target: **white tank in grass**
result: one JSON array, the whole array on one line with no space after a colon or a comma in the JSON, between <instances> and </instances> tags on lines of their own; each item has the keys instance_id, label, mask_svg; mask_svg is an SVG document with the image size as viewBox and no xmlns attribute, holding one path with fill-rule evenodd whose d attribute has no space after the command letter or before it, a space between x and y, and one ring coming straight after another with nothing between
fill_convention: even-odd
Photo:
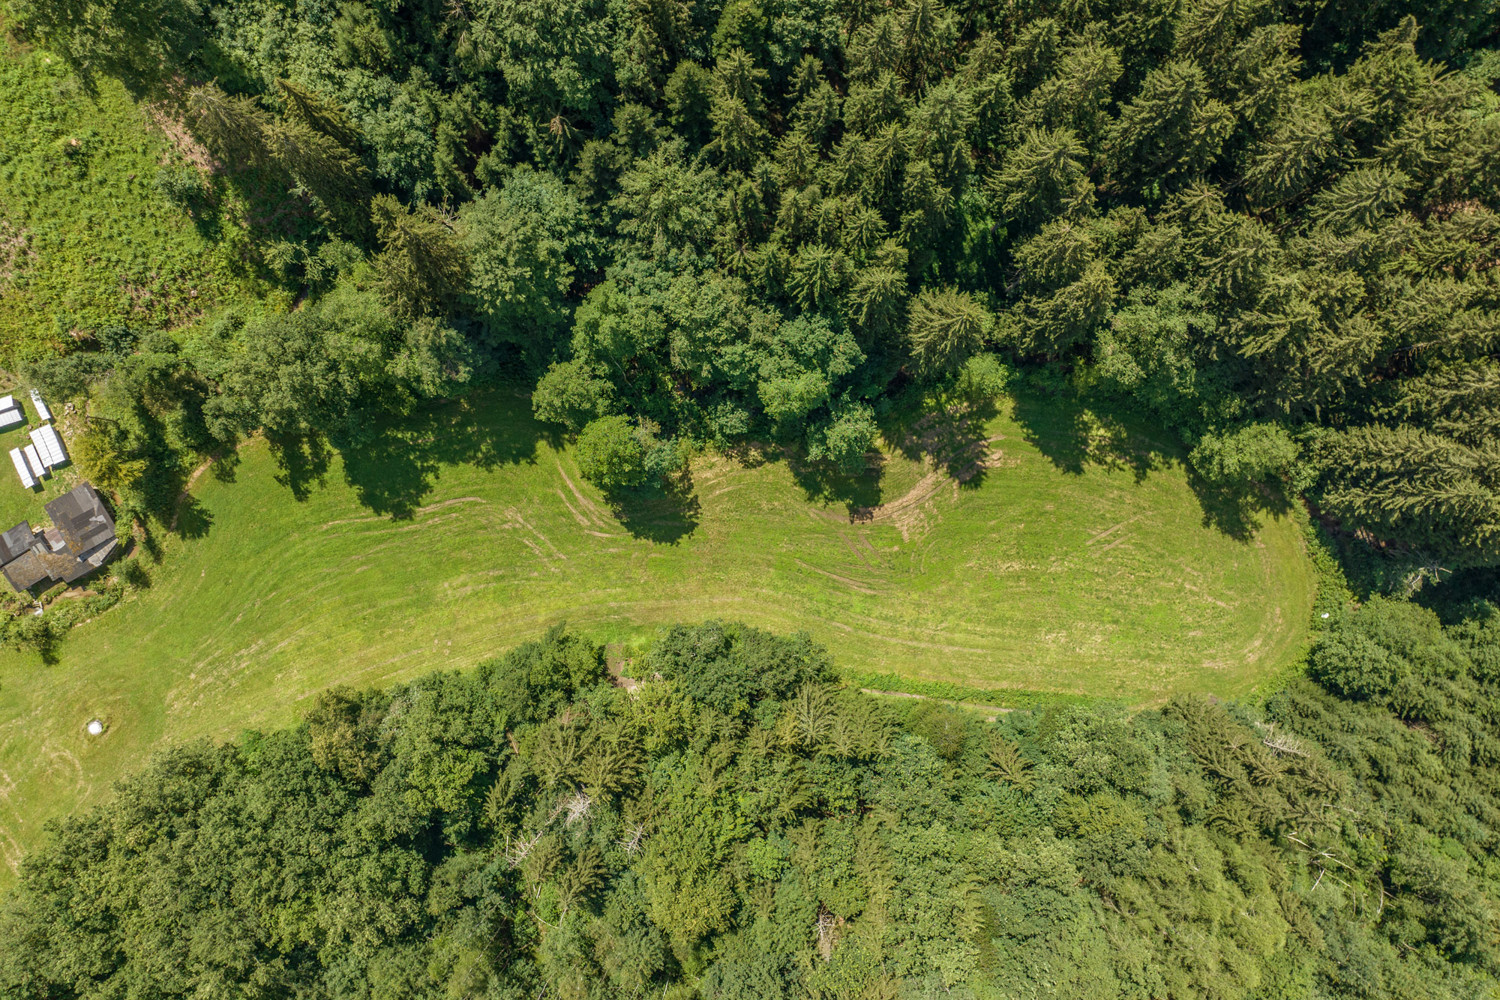
<instances>
[{"instance_id":1,"label":"white tank in grass","mask_svg":"<svg viewBox=\"0 0 1500 1000\"><path fill-rule=\"evenodd\" d=\"M98 719L94 719L87 724L86 729L89 735L94 736L98 736L102 734L104 730L104 725L102 721Z\"/></svg>"}]
</instances>

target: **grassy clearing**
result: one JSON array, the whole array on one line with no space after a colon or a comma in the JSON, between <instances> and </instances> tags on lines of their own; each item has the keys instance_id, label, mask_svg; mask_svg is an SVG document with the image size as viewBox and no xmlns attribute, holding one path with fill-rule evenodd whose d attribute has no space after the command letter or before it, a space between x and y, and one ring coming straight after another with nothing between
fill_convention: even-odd
<instances>
[{"instance_id":1,"label":"grassy clearing","mask_svg":"<svg viewBox=\"0 0 1500 1000\"><path fill-rule=\"evenodd\" d=\"M850 670L1005 692L1054 692L1152 703L1181 688L1239 696L1300 655L1314 586L1297 524L1274 519L1243 541L1208 525L1179 465L1149 440L1060 405L1023 404L970 426L963 447L921 457L937 437L923 425L902 429L885 467L860 484L821 484L779 459L706 457L694 461L690 502L660 496L616 508L581 479L567 452L529 419L526 401L504 393L419 414L350 460L307 453L277 461L264 441L249 444L223 478L203 476L151 587L68 637L54 666L17 652L0 655L0 848L12 864L46 819L98 799L114 778L164 741L285 723L330 683L385 683L439 667L464 667L565 620L603 640L639 645L662 623L723 616L780 630L809 629ZM97 715L111 725L103 739L85 738L83 725ZM944 461L968 479L961 485L944 472Z\"/></svg>"},{"instance_id":2,"label":"grassy clearing","mask_svg":"<svg viewBox=\"0 0 1500 1000\"><path fill-rule=\"evenodd\" d=\"M4 97L0 126L0 357L31 356L56 351L74 332L127 323L144 328L181 326L228 300L267 293L246 264L245 229L231 219L239 209L227 203L194 219L156 190L157 171L183 161L164 136L147 126L145 112L114 80L100 79L97 94L89 94L53 55L16 44L0 17L0 92Z\"/></svg>"}]
</instances>

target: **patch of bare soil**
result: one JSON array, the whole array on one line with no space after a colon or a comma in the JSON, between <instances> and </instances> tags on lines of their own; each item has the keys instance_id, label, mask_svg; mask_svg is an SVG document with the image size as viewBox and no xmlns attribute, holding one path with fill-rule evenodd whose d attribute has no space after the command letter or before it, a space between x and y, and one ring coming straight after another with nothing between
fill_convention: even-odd
<instances>
[{"instance_id":1,"label":"patch of bare soil","mask_svg":"<svg viewBox=\"0 0 1500 1000\"><path fill-rule=\"evenodd\" d=\"M903 496L896 500L871 507L858 508L849 514L849 521L855 523L870 523L893 522L901 530L903 539L907 539L922 517L921 508L952 480L945 472L936 469L928 473Z\"/></svg>"},{"instance_id":2,"label":"patch of bare soil","mask_svg":"<svg viewBox=\"0 0 1500 1000\"><path fill-rule=\"evenodd\" d=\"M172 115L164 104L152 104L145 107L145 116L148 124L163 135L177 154L185 161L195 167L210 172L219 172L223 166L191 133L184 122ZM163 156L162 166L170 164L170 157Z\"/></svg>"},{"instance_id":3,"label":"patch of bare soil","mask_svg":"<svg viewBox=\"0 0 1500 1000\"><path fill-rule=\"evenodd\" d=\"M641 684L639 680L624 675L624 670L632 663L632 659L626 656L626 647L621 643L610 643L605 646L606 665L611 683L629 692L635 691Z\"/></svg>"},{"instance_id":4,"label":"patch of bare soil","mask_svg":"<svg viewBox=\"0 0 1500 1000\"><path fill-rule=\"evenodd\" d=\"M847 518L852 523L893 522L901 531L905 540L926 520L926 504L946 485L956 486L969 482L985 470L1013 464L996 445L1004 436L984 436L984 419L977 415L954 415L928 414L911 425L898 447L905 454L919 457L929 471L902 497L882 504L854 509Z\"/></svg>"},{"instance_id":5,"label":"patch of bare soil","mask_svg":"<svg viewBox=\"0 0 1500 1000\"><path fill-rule=\"evenodd\" d=\"M982 456L953 471L941 466L934 468L925 475L904 495L898 499L870 507L857 508L847 516L850 523L871 523L892 522L901 532L905 541L925 519L925 505L946 486L955 487L969 481L983 469L1006 465L1003 453L996 450L987 452Z\"/></svg>"}]
</instances>

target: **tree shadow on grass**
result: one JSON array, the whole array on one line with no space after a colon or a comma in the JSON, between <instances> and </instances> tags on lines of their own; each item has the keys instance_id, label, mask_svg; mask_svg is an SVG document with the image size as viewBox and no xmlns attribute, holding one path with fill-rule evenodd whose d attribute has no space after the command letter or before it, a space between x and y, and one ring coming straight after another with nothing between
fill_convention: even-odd
<instances>
[{"instance_id":1,"label":"tree shadow on grass","mask_svg":"<svg viewBox=\"0 0 1500 1000\"><path fill-rule=\"evenodd\" d=\"M43 634L36 639L34 647L44 666L54 666L61 662L61 657L59 648L61 640L48 634Z\"/></svg>"},{"instance_id":2,"label":"tree shadow on grass","mask_svg":"<svg viewBox=\"0 0 1500 1000\"><path fill-rule=\"evenodd\" d=\"M892 411L881 424L882 435L897 453L910 460L929 465L960 484L960 488L973 489L983 484L987 474L991 440L988 434L988 424L999 413L994 399L976 401L955 401L946 405L912 406Z\"/></svg>"},{"instance_id":3,"label":"tree shadow on grass","mask_svg":"<svg viewBox=\"0 0 1500 1000\"><path fill-rule=\"evenodd\" d=\"M977 403L955 402L944 408L925 407L919 397L891 408L877 423L883 439L894 453L947 475L965 489L977 488L985 479L990 451L986 425L998 412L993 399ZM842 504L851 522L869 520L882 504L893 498L886 496L887 454L872 449L864 457L864 468L852 472L833 463L811 461L790 448L748 442L723 452L746 468L754 468L769 461L782 460L808 501L819 504Z\"/></svg>"},{"instance_id":4,"label":"tree shadow on grass","mask_svg":"<svg viewBox=\"0 0 1500 1000\"><path fill-rule=\"evenodd\" d=\"M865 454L865 467L856 473L845 470L832 463L810 461L791 447L757 440L743 440L720 448L719 453L744 469L755 469L774 462L783 462L808 501L819 504L844 503L852 518L855 512L879 503L881 496L881 479L884 473L885 456L873 450Z\"/></svg>"},{"instance_id":5,"label":"tree shadow on grass","mask_svg":"<svg viewBox=\"0 0 1500 1000\"><path fill-rule=\"evenodd\" d=\"M740 440L718 448L720 454L736 463L745 469L756 469L772 461L785 457L785 451L761 441L751 440Z\"/></svg>"},{"instance_id":6,"label":"tree shadow on grass","mask_svg":"<svg viewBox=\"0 0 1500 1000\"><path fill-rule=\"evenodd\" d=\"M1203 524L1239 542L1251 541L1263 515L1281 516L1291 511L1291 502L1280 489L1254 483L1227 486L1211 483L1199 476L1188 462L1186 448L1165 432L1151 433L1148 420L1118 401L1103 399L1084 400L1065 388L1046 392L1029 389L1014 394L1014 419L1022 426L1024 437L1060 470L1071 475L1081 475L1087 467L1130 472L1138 484L1150 474L1180 464L1186 471L1188 484L1200 506Z\"/></svg>"},{"instance_id":7,"label":"tree shadow on grass","mask_svg":"<svg viewBox=\"0 0 1500 1000\"><path fill-rule=\"evenodd\" d=\"M213 514L194 496L190 494L183 496L178 506L174 531L180 538L193 539L205 537L209 532L213 523Z\"/></svg>"},{"instance_id":8,"label":"tree shadow on grass","mask_svg":"<svg viewBox=\"0 0 1500 1000\"><path fill-rule=\"evenodd\" d=\"M1279 518L1291 512L1292 504L1283 491L1254 483L1231 486L1222 486L1206 482L1189 467L1188 482L1200 505L1203 525L1214 529L1238 541L1247 542L1252 539L1263 515L1268 513Z\"/></svg>"},{"instance_id":9,"label":"tree shadow on grass","mask_svg":"<svg viewBox=\"0 0 1500 1000\"><path fill-rule=\"evenodd\" d=\"M272 437L268 435L268 443L279 470L275 475L275 480L291 492L296 501L305 502L315 489L325 484L333 453L326 439L321 434L290 438Z\"/></svg>"},{"instance_id":10,"label":"tree shadow on grass","mask_svg":"<svg viewBox=\"0 0 1500 1000\"><path fill-rule=\"evenodd\" d=\"M511 392L503 390L476 394L451 402L429 405L403 417L383 420L369 439L339 450L345 479L354 490L360 502L375 513L395 519L410 519L434 488L442 467L467 463L488 471L506 465L535 462L538 443L544 440L560 448L560 435L532 418L528 401Z\"/></svg>"},{"instance_id":11,"label":"tree shadow on grass","mask_svg":"<svg viewBox=\"0 0 1500 1000\"><path fill-rule=\"evenodd\" d=\"M852 473L833 464L812 462L788 455L786 461L795 482L802 489L807 500L820 504L843 503L851 520L859 520L868 511L878 506L883 500L883 480L886 457L879 452L871 451L865 455L865 467L858 472Z\"/></svg>"},{"instance_id":12,"label":"tree shadow on grass","mask_svg":"<svg viewBox=\"0 0 1500 1000\"><path fill-rule=\"evenodd\" d=\"M237 448L226 448L212 457L212 462L209 471L216 481L225 484L233 484L237 479L237 472L242 458Z\"/></svg>"},{"instance_id":13,"label":"tree shadow on grass","mask_svg":"<svg viewBox=\"0 0 1500 1000\"><path fill-rule=\"evenodd\" d=\"M1146 432L1141 421L1127 409L1111 402L1091 400L1087 403L1072 394L1046 395L1023 391L1014 396L1014 419L1022 427L1025 440L1035 447L1059 469L1070 474L1081 475L1087 465L1115 471L1129 471L1138 482L1184 458L1181 447Z\"/></svg>"},{"instance_id":14,"label":"tree shadow on grass","mask_svg":"<svg viewBox=\"0 0 1500 1000\"><path fill-rule=\"evenodd\" d=\"M141 544L143 552L149 557L153 564L159 565L162 561L164 556L164 549L160 540L152 529L149 522L145 522L140 533ZM141 522L136 522L140 526Z\"/></svg>"},{"instance_id":15,"label":"tree shadow on grass","mask_svg":"<svg viewBox=\"0 0 1500 1000\"><path fill-rule=\"evenodd\" d=\"M631 490L608 491L604 496L614 516L633 537L661 544L677 544L695 530L700 522L701 508L689 469L685 468L681 473L660 484Z\"/></svg>"}]
</instances>

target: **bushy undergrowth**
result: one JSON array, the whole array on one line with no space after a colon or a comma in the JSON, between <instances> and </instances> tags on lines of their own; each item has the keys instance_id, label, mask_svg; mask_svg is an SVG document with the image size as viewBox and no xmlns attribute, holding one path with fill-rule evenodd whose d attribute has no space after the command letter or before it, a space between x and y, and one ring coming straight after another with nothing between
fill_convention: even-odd
<instances>
[{"instance_id":1,"label":"bushy undergrowth","mask_svg":"<svg viewBox=\"0 0 1500 1000\"><path fill-rule=\"evenodd\" d=\"M23 48L10 40L7 22L0 16L0 92L5 96L0 122L0 356L8 364L78 347L80 337L91 343L99 331L128 324L143 328L178 327L257 288L247 235L232 203L212 201L203 172L183 165L164 138L148 129L144 111L115 80L102 79L91 94L57 55ZM191 175L203 195L188 207L160 185L164 171L176 178Z\"/></svg>"}]
</instances>

